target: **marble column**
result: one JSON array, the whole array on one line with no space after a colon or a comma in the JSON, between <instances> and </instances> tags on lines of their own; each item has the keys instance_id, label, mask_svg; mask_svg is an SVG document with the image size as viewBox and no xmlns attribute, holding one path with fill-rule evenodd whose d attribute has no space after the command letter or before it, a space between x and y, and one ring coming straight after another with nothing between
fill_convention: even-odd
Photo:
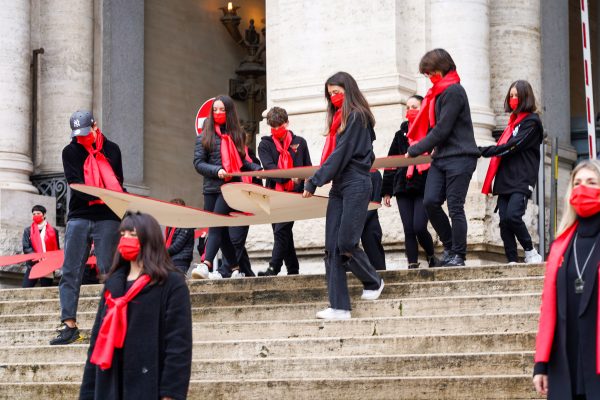
<instances>
[{"instance_id":1,"label":"marble column","mask_svg":"<svg viewBox=\"0 0 600 400\"><path fill-rule=\"evenodd\" d=\"M30 42L30 1L0 0L0 7L0 54L0 189L18 190L33 193L38 193L29 180L33 168L31 160L31 125L30 121L31 99L31 83L30 64L32 56Z\"/></svg>"}]
</instances>

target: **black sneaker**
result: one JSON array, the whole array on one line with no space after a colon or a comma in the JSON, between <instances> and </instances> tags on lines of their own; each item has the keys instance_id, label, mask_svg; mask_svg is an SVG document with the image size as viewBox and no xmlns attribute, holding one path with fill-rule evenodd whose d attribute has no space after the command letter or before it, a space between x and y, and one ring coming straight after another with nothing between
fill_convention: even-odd
<instances>
[{"instance_id":1,"label":"black sneaker","mask_svg":"<svg viewBox=\"0 0 600 400\"><path fill-rule=\"evenodd\" d=\"M408 265L408 269L418 269L419 267L419 263L409 263Z\"/></svg>"},{"instance_id":2,"label":"black sneaker","mask_svg":"<svg viewBox=\"0 0 600 400\"><path fill-rule=\"evenodd\" d=\"M465 266L465 262L463 258L462 257L458 255L454 255L444 266L448 267Z\"/></svg>"},{"instance_id":3,"label":"black sneaker","mask_svg":"<svg viewBox=\"0 0 600 400\"><path fill-rule=\"evenodd\" d=\"M272 267L270 266L266 269L268 270L258 272L258 276L274 276L278 275L279 271L274 271L276 270Z\"/></svg>"},{"instance_id":4,"label":"black sneaker","mask_svg":"<svg viewBox=\"0 0 600 400\"><path fill-rule=\"evenodd\" d=\"M454 256L454 254L449 250L445 249L443 252L441 257L439 261L439 266L444 266L449 262L451 261Z\"/></svg>"},{"instance_id":5,"label":"black sneaker","mask_svg":"<svg viewBox=\"0 0 600 400\"><path fill-rule=\"evenodd\" d=\"M62 324L61 327L57 330L58 334L56 338L55 338L50 341L50 345L65 345L70 344L75 342L79 342L83 341L83 337L80 333L78 327L70 328L66 324Z\"/></svg>"},{"instance_id":6,"label":"black sneaker","mask_svg":"<svg viewBox=\"0 0 600 400\"><path fill-rule=\"evenodd\" d=\"M438 267L440 264L440 262L438 258L433 255L428 257L427 256L428 262L429 269L430 268Z\"/></svg>"}]
</instances>

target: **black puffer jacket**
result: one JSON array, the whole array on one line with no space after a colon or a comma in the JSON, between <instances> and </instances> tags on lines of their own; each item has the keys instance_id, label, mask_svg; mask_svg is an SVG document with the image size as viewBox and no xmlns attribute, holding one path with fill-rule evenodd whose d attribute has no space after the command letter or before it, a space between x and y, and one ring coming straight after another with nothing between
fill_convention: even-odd
<instances>
[{"instance_id":1,"label":"black puffer jacket","mask_svg":"<svg viewBox=\"0 0 600 400\"><path fill-rule=\"evenodd\" d=\"M223 168L220 149L221 149L221 140L219 136L215 134L215 141L212 150L208 150L203 146L201 141L203 136L199 135L196 140L194 155L194 166L198 172L203 176L203 194L213 194L221 192L220 187L226 182L218 177L218 171ZM248 162L242 156L242 171L261 170L260 165ZM227 182L240 182L241 178L234 178Z\"/></svg>"},{"instance_id":2,"label":"black puffer jacket","mask_svg":"<svg viewBox=\"0 0 600 400\"><path fill-rule=\"evenodd\" d=\"M167 250L175 266L189 266L193 259L194 237L194 229L176 228L170 245ZM167 236L170 232L171 228L167 228Z\"/></svg>"},{"instance_id":3,"label":"black puffer jacket","mask_svg":"<svg viewBox=\"0 0 600 400\"><path fill-rule=\"evenodd\" d=\"M421 174L415 169L413 176L409 180L406 176L408 167L393 169L386 169L384 172L381 196L413 195L423 195L427 174L426 170ZM405 154L409 146L408 140L406 136L409 128L408 121L406 121L401 124L400 130L396 132L395 136L388 152L388 156L401 155Z\"/></svg>"}]
</instances>

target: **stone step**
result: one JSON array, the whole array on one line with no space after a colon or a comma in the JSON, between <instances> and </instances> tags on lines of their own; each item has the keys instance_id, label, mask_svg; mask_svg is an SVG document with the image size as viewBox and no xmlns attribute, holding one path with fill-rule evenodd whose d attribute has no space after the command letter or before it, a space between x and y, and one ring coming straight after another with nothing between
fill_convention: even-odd
<instances>
[{"instance_id":1,"label":"stone step","mask_svg":"<svg viewBox=\"0 0 600 400\"><path fill-rule=\"evenodd\" d=\"M471 279L482 279L543 276L544 272L543 264L537 265L518 264L509 266L505 265L495 265L453 268L443 268L408 270L393 270L381 272L383 278L390 283L401 282L445 281ZM308 287L325 287L325 275L318 275L304 275L248 278L244 279L204 280L190 280L189 284L191 293L201 293L214 292L263 290L282 289L304 289ZM50 288L12 289L0 290L0 302L14 300L35 300L54 299L58 298L58 287ZM98 297L103 285L86 285L81 288L81 297ZM358 286L359 282L349 273L349 284Z\"/></svg>"},{"instance_id":2,"label":"stone step","mask_svg":"<svg viewBox=\"0 0 600 400\"><path fill-rule=\"evenodd\" d=\"M404 399L421 400L452 400L465 399L465 393L469 393L468 398L477 399L511 399L515 400L540 399L533 389L530 375L500 375L492 376L405 377L336 379L240 380L201 381L195 380L190 381L189 400L202 400L218 398L220 400L263 400L267 398L294 400L318 399L377 400L400 400ZM45 382L47 383L16 383L0 384L0 399L5 400L36 399L40 398L53 399L78 398L80 383Z\"/></svg>"},{"instance_id":3,"label":"stone step","mask_svg":"<svg viewBox=\"0 0 600 400\"><path fill-rule=\"evenodd\" d=\"M502 373L500 374L518 375L531 373L533 365L533 352L521 352L489 353L452 354L421 354L370 356L342 356L229 360L193 360L191 380L218 380L224 377L250 379L260 379L266 376L272 379L331 378L385 377L404 376L458 376L472 374L476 375ZM12 363L0 365L0 382L6 383L17 382L45 382L49 381L80 382L82 378L84 362L57 362L55 363Z\"/></svg>"},{"instance_id":4,"label":"stone step","mask_svg":"<svg viewBox=\"0 0 600 400\"><path fill-rule=\"evenodd\" d=\"M352 314L356 318L375 317L387 317L452 314L482 312L532 312L538 310L541 296L537 293L527 294L480 296L436 297L428 298L411 298L371 301L357 301L354 306ZM193 320L197 322L220 321L248 321L294 319L310 319L314 317L316 310L327 307L327 303L316 303L280 304L268 305L197 307L193 309ZM33 324L38 328L53 328L57 326L59 318L59 314L42 313L44 314L28 314L0 315L0 325L5 329L26 329ZM81 326L91 325L96 315L95 311L78 312L78 321Z\"/></svg>"},{"instance_id":5,"label":"stone step","mask_svg":"<svg viewBox=\"0 0 600 400\"><path fill-rule=\"evenodd\" d=\"M222 341L194 341L193 353L195 359L213 359L222 360L264 358L335 356L362 356L414 354L459 353L475 353L484 349L489 353L506 352L530 352L535 346L535 332L480 334L423 335L401 336L335 337L313 338L270 339L241 340L237 341L226 340ZM74 344L67 346L13 346L0 348L0 364L12 362L17 359L21 363L83 362L87 357L88 344Z\"/></svg>"},{"instance_id":6,"label":"stone step","mask_svg":"<svg viewBox=\"0 0 600 400\"><path fill-rule=\"evenodd\" d=\"M487 279L476 279L456 281L444 281L401 283L386 283L381 299L389 299L412 297L480 296L499 294L522 293L540 293L543 283L543 276L528 277ZM300 290L263 290L230 292L198 293L191 294L192 307L196 307L268 304L322 302L327 301L327 291L325 287L311 287ZM46 300L17 300L0 302L0 315L51 313L59 313L59 299L48 299ZM78 312L96 311L99 297L80 298ZM363 288L353 285L350 289L351 298L355 299L360 298Z\"/></svg>"}]
</instances>

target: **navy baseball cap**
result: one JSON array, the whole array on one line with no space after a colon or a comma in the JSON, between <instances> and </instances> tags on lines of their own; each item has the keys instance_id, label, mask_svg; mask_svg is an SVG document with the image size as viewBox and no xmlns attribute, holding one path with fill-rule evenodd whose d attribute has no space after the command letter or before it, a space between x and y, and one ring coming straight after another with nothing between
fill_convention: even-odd
<instances>
[{"instance_id":1,"label":"navy baseball cap","mask_svg":"<svg viewBox=\"0 0 600 400\"><path fill-rule=\"evenodd\" d=\"M71 134L71 138L78 136L87 136L91 131L91 126L95 121L91 112L86 110L79 110L74 112L70 118L70 126L72 130Z\"/></svg>"}]
</instances>

